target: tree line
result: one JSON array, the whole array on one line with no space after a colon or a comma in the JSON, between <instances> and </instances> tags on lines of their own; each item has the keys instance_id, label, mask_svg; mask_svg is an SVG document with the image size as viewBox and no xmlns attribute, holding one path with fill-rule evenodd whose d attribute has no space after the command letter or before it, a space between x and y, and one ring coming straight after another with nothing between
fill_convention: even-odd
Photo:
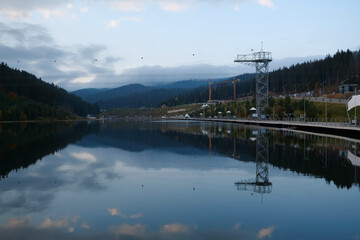
<instances>
[{"instance_id":1,"label":"tree line","mask_svg":"<svg viewBox=\"0 0 360 240\"><path fill-rule=\"evenodd\" d=\"M319 60L309 61L300 64L296 64L289 67L284 67L269 73L269 92L276 94L282 94L286 95L291 93L313 91L323 89L328 92L338 91L339 84L360 83L359 71L360 67L360 51L348 51L339 51L332 56L328 55L323 59ZM208 87L200 87L189 92L180 94L174 97L168 99L160 103L172 106L197 102L207 102L209 98L209 91ZM242 80L236 84L236 97L255 96L256 92L256 86L255 77L253 74L251 79L247 78L242 79L243 75L234 77ZM212 88L212 99L220 100L233 99L233 85L229 83L225 85L218 84Z\"/></svg>"},{"instance_id":2,"label":"tree line","mask_svg":"<svg viewBox=\"0 0 360 240\"><path fill-rule=\"evenodd\" d=\"M4 63L0 63L0 120L32 120L42 118L52 118L63 119L71 117L74 114L81 116L86 116L88 113L95 114L99 113L99 107L95 104L91 104L84 101L79 97L68 93L67 91L53 84L47 83L38 78L34 75L27 72L11 68Z\"/></svg>"}]
</instances>

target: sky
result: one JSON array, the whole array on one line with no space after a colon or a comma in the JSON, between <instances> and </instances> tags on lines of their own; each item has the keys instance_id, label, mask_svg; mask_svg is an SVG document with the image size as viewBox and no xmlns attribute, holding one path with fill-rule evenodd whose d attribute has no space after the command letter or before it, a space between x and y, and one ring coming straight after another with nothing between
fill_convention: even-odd
<instances>
[{"instance_id":1,"label":"sky","mask_svg":"<svg viewBox=\"0 0 360 240\"><path fill-rule=\"evenodd\" d=\"M358 12L360 8L360 1L356 0L339 1L333 0L177 0L0 0L0 62L4 62L12 67L30 72L47 82L53 83L70 91L83 88L116 87L132 83L140 83L146 85L192 79L210 79L234 76L243 73L256 71L254 67L233 63L237 54L250 54L254 51L260 51L262 41L264 50L272 53L273 60L270 64L270 70L310 60L320 59L328 54L333 55L339 50L360 50L360 20Z\"/></svg>"}]
</instances>

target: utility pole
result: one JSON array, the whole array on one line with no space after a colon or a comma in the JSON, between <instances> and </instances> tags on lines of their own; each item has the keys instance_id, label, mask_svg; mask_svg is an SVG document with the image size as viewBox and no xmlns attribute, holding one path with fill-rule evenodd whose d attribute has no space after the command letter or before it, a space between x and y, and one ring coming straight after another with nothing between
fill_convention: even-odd
<instances>
[{"instance_id":1,"label":"utility pole","mask_svg":"<svg viewBox=\"0 0 360 240\"><path fill-rule=\"evenodd\" d=\"M210 103L211 99L211 81L209 78L209 100L208 100Z\"/></svg>"},{"instance_id":2,"label":"utility pole","mask_svg":"<svg viewBox=\"0 0 360 240\"><path fill-rule=\"evenodd\" d=\"M325 117L327 123L327 99L325 99L325 91L324 87L327 80L323 81L321 84L323 87L323 92L322 92L325 103Z\"/></svg>"},{"instance_id":3,"label":"utility pole","mask_svg":"<svg viewBox=\"0 0 360 240\"><path fill-rule=\"evenodd\" d=\"M233 81L233 90L234 98L234 102L236 102L236 81L234 76Z\"/></svg>"}]
</instances>

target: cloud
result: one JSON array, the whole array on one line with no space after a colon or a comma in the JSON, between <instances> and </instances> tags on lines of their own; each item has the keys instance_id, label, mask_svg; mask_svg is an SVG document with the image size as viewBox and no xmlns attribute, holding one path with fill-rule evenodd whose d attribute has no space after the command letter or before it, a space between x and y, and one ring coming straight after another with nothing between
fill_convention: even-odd
<instances>
[{"instance_id":1,"label":"cloud","mask_svg":"<svg viewBox=\"0 0 360 240\"><path fill-rule=\"evenodd\" d=\"M121 225L112 229L112 230L116 235L120 235L137 236L145 236L146 228L146 227L140 224L131 225L127 224L122 224L124 225Z\"/></svg>"},{"instance_id":2,"label":"cloud","mask_svg":"<svg viewBox=\"0 0 360 240\"><path fill-rule=\"evenodd\" d=\"M122 214L119 210L115 208L112 208L107 210L109 211L110 215L115 216L120 216L122 218L126 218L135 219L143 217L143 215L141 214L136 214L128 216L129 215Z\"/></svg>"},{"instance_id":3,"label":"cloud","mask_svg":"<svg viewBox=\"0 0 360 240\"><path fill-rule=\"evenodd\" d=\"M114 28L115 27L118 25L119 20L111 20L108 24L107 26L110 27Z\"/></svg>"},{"instance_id":4,"label":"cloud","mask_svg":"<svg viewBox=\"0 0 360 240\"><path fill-rule=\"evenodd\" d=\"M162 226L160 232L163 233L186 233L190 232L191 228L188 226L178 223L175 223L171 224L167 224Z\"/></svg>"},{"instance_id":5,"label":"cloud","mask_svg":"<svg viewBox=\"0 0 360 240\"><path fill-rule=\"evenodd\" d=\"M274 8L274 2L273 4L272 0L258 0L258 3L263 6L271 8Z\"/></svg>"},{"instance_id":6,"label":"cloud","mask_svg":"<svg viewBox=\"0 0 360 240\"><path fill-rule=\"evenodd\" d=\"M83 152L79 153L75 153L71 154L73 157L78 159L84 161L91 163L93 163L97 161L96 157L92 154L90 153Z\"/></svg>"},{"instance_id":7,"label":"cloud","mask_svg":"<svg viewBox=\"0 0 360 240\"><path fill-rule=\"evenodd\" d=\"M116 1L113 1L113 3L116 7L122 11L135 11L137 12L145 9L145 1L139 0L120 0Z\"/></svg>"},{"instance_id":8,"label":"cloud","mask_svg":"<svg viewBox=\"0 0 360 240\"><path fill-rule=\"evenodd\" d=\"M122 79L126 80L130 83L134 81L140 83L149 84L166 83L183 80L198 79L206 80L210 79L235 76L242 73L249 72L254 72L254 69L241 65L220 65L200 64L195 65L184 65L172 67L154 66L145 66L123 70L119 77Z\"/></svg>"},{"instance_id":9,"label":"cloud","mask_svg":"<svg viewBox=\"0 0 360 240\"><path fill-rule=\"evenodd\" d=\"M60 10L43 9L39 9L39 13L40 11L46 19L51 17L52 16L63 16L61 17L65 16L65 12Z\"/></svg>"},{"instance_id":10,"label":"cloud","mask_svg":"<svg viewBox=\"0 0 360 240\"><path fill-rule=\"evenodd\" d=\"M30 219L25 217L26 218L22 218L14 217L13 218L9 218L6 223L5 226L7 228L14 228L21 227L29 225L30 221Z\"/></svg>"},{"instance_id":11,"label":"cloud","mask_svg":"<svg viewBox=\"0 0 360 240\"><path fill-rule=\"evenodd\" d=\"M0 61L6 62L9 66L27 71L48 82L58 84L66 88L75 89L87 84L92 83L95 79L99 82L108 79L115 75L114 67L116 62L122 59L114 54L106 55L107 48L102 45L86 45L64 46L57 45L55 41L45 28L38 25L22 23L23 24L7 24L0 23L0 53L1 51ZM105 81L104 85L108 84Z\"/></svg>"},{"instance_id":12,"label":"cloud","mask_svg":"<svg viewBox=\"0 0 360 240\"><path fill-rule=\"evenodd\" d=\"M273 226L270 227L261 229L258 233L257 236L258 239L263 239L269 237L271 237L272 234L275 229L275 227Z\"/></svg>"},{"instance_id":13,"label":"cloud","mask_svg":"<svg viewBox=\"0 0 360 240\"><path fill-rule=\"evenodd\" d=\"M132 16L134 17L122 17L121 19L117 20L112 20L108 23L107 27L113 28L118 26L119 23L130 22L128 21L133 22L138 22L138 23L142 21L140 18L136 17Z\"/></svg>"},{"instance_id":14,"label":"cloud","mask_svg":"<svg viewBox=\"0 0 360 240\"><path fill-rule=\"evenodd\" d=\"M100 2L107 4L120 10L121 11L133 11L137 12L146 10L149 5L158 5L163 11L178 12L183 11L191 7L196 7L203 3L211 5L232 5L236 7L242 2L250 2L250 0L224 0L220 1L208 0L202 0L198 1L194 0L100 0L96 1L88 1L88 4L94 4ZM5 13L8 17L15 18L24 18L29 17L29 13L33 11L41 11L47 19L50 15L61 16L59 8L70 10L74 8L70 0L59 1L57 0L34 0L30 1L14 0L1 0L0 2L2 6L0 12ZM270 0L257 0L260 5L273 8L275 4ZM86 12L89 8L85 7L79 11Z\"/></svg>"},{"instance_id":15,"label":"cloud","mask_svg":"<svg viewBox=\"0 0 360 240\"><path fill-rule=\"evenodd\" d=\"M80 226L84 229L90 229L90 225L86 223L84 223Z\"/></svg>"},{"instance_id":16,"label":"cloud","mask_svg":"<svg viewBox=\"0 0 360 240\"><path fill-rule=\"evenodd\" d=\"M188 4L187 4L184 2L166 1L162 1L160 2L159 3L160 7L165 11L175 12L179 12L185 10L187 7L188 9Z\"/></svg>"},{"instance_id":17,"label":"cloud","mask_svg":"<svg viewBox=\"0 0 360 240\"><path fill-rule=\"evenodd\" d=\"M96 75L95 74L91 74L93 75L85 76L78 77L70 81L72 83L81 83L79 84L89 83L93 82L96 77Z\"/></svg>"},{"instance_id":18,"label":"cloud","mask_svg":"<svg viewBox=\"0 0 360 240\"><path fill-rule=\"evenodd\" d=\"M234 229L239 230L241 228L242 224L243 223L237 223L234 225Z\"/></svg>"},{"instance_id":19,"label":"cloud","mask_svg":"<svg viewBox=\"0 0 360 240\"><path fill-rule=\"evenodd\" d=\"M84 7L79 10L84 13L87 12L88 12L89 8L90 7Z\"/></svg>"},{"instance_id":20,"label":"cloud","mask_svg":"<svg viewBox=\"0 0 360 240\"><path fill-rule=\"evenodd\" d=\"M60 16L64 17L73 9L73 5L70 2L70 0L59 1L53 0L33 0L29 1L15 0L0 0L1 8L0 12L2 12L6 15L11 18L29 18L29 13L34 12L32 11L37 11L43 14L46 19L52 16ZM72 14L67 15L72 17Z\"/></svg>"},{"instance_id":21,"label":"cloud","mask_svg":"<svg viewBox=\"0 0 360 240\"><path fill-rule=\"evenodd\" d=\"M72 224L76 224L79 218L78 216L75 216L71 218L67 216L65 217L64 217L60 220L52 220L49 218L46 219L40 224L39 229L48 229L61 228L65 228L70 233L74 232L75 228Z\"/></svg>"}]
</instances>

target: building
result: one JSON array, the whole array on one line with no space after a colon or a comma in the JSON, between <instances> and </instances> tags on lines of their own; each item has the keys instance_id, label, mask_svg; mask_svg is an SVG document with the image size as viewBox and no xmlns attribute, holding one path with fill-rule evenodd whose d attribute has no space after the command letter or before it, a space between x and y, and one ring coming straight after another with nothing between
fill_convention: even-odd
<instances>
[{"instance_id":1,"label":"building","mask_svg":"<svg viewBox=\"0 0 360 240\"><path fill-rule=\"evenodd\" d=\"M339 91L340 93L353 92L356 90L354 89L358 87L358 84L343 84L345 85L340 85L339 87Z\"/></svg>"}]
</instances>

